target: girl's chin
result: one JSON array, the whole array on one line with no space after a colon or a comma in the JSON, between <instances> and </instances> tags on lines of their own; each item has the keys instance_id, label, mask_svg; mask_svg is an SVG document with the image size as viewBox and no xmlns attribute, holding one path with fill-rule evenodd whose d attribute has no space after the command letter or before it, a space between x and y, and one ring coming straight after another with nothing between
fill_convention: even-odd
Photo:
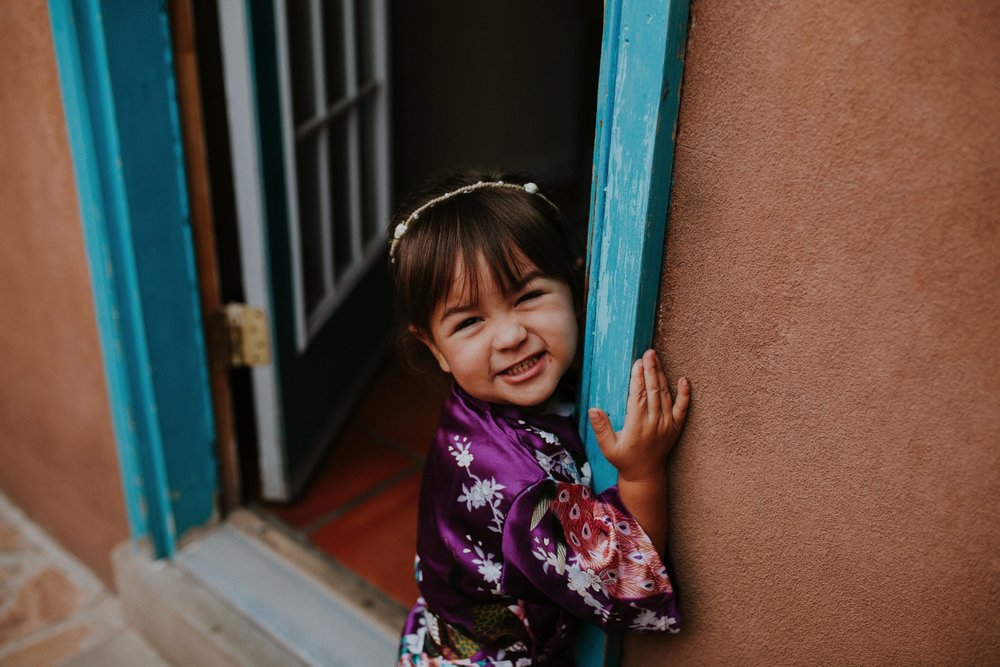
<instances>
[{"instance_id":1,"label":"girl's chin","mask_svg":"<svg viewBox=\"0 0 1000 667\"><path fill-rule=\"evenodd\" d=\"M549 386L546 382L545 386L536 386L528 390L512 392L510 391L504 392L504 402L513 405L529 410L541 410L546 406L555 393L556 385Z\"/></svg>"}]
</instances>

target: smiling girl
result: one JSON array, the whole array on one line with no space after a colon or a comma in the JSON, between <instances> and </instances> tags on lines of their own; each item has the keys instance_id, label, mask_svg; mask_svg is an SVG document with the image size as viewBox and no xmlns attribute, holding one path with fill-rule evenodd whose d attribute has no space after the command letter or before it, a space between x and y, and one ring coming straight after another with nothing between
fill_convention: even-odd
<instances>
[{"instance_id":1,"label":"smiling girl","mask_svg":"<svg viewBox=\"0 0 1000 667\"><path fill-rule=\"evenodd\" d=\"M675 403L655 353L650 350L632 366L625 424L616 434L602 409L587 411L601 450L619 472L618 484L597 495L590 488L590 469L575 425L573 395L567 380L578 352L580 290L571 236L555 206L526 178L468 173L451 178L412 199L393 228L390 255L403 345L410 359L422 352L454 380L425 466L419 509L416 575L421 595L410 612L403 633L399 665L573 665L572 637L581 619L610 630L677 631L678 619L674 590L661 556L665 550L667 502L666 459L683 425L689 401L689 382L680 379Z\"/></svg>"}]
</instances>

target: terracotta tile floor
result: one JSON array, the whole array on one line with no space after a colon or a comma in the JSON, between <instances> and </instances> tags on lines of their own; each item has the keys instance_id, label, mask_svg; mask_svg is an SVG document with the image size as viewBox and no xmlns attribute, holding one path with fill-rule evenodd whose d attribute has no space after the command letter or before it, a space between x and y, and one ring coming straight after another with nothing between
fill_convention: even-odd
<instances>
[{"instance_id":1,"label":"terracotta tile floor","mask_svg":"<svg viewBox=\"0 0 1000 667\"><path fill-rule=\"evenodd\" d=\"M437 424L438 414L448 388L446 382L411 376L390 358L379 373L303 496L291 505L266 504L264 508L337 562L348 568L402 606L409 607L418 595L413 578L418 494L423 460Z\"/></svg>"}]
</instances>

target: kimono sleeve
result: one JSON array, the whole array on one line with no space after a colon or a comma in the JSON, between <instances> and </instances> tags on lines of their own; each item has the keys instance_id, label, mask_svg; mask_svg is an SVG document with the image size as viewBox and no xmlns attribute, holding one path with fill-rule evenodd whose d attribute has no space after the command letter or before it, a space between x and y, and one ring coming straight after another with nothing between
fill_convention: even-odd
<instances>
[{"instance_id":1,"label":"kimono sleeve","mask_svg":"<svg viewBox=\"0 0 1000 667\"><path fill-rule=\"evenodd\" d=\"M549 478L527 488L514 500L504 526L502 548L505 567L503 586L508 594L530 599L545 598L572 615L609 630L661 631L678 632L679 626L674 590L665 567L648 537L624 506L615 486L595 496L586 485L562 482Z\"/></svg>"}]
</instances>

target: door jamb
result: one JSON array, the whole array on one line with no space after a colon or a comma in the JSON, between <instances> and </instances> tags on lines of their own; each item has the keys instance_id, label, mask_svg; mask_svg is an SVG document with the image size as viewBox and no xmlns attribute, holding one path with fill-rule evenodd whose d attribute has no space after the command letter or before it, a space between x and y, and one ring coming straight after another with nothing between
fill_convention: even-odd
<instances>
[{"instance_id":1,"label":"door jamb","mask_svg":"<svg viewBox=\"0 0 1000 667\"><path fill-rule=\"evenodd\" d=\"M52 31L91 281L127 514L134 543L148 541L156 557L172 556L182 535L215 519L217 478L214 450L215 438L191 232L167 9L163 3L137 3L108 0L49 0Z\"/></svg>"},{"instance_id":2,"label":"door jamb","mask_svg":"<svg viewBox=\"0 0 1000 667\"><path fill-rule=\"evenodd\" d=\"M590 220L588 270L589 285L584 336L584 356L580 407L600 406L615 425L623 424L630 364L650 346L661 275L690 0L671 0L653 3L636 0L612 0L606 3L598 96ZM616 666L620 663L621 635L607 635L586 623L577 647L580 667ZM586 417L586 410L580 410L580 428L594 476L595 491L602 491L617 482L617 471L602 455Z\"/></svg>"},{"instance_id":3,"label":"door jamb","mask_svg":"<svg viewBox=\"0 0 1000 667\"><path fill-rule=\"evenodd\" d=\"M177 101L184 144L186 181L190 200L191 220L203 322L207 322L222 309L224 296L220 274L219 253L215 224L215 216L205 123L202 107L202 85L196 27L194 0L168 0L170 26L177 82ZM219 461L219 492L220 512L224 516L240 507L243 490L239 458L232 383L229 366L213 359L208 368L217 439L216 451Z\"/></svg>"}]
</instances>

